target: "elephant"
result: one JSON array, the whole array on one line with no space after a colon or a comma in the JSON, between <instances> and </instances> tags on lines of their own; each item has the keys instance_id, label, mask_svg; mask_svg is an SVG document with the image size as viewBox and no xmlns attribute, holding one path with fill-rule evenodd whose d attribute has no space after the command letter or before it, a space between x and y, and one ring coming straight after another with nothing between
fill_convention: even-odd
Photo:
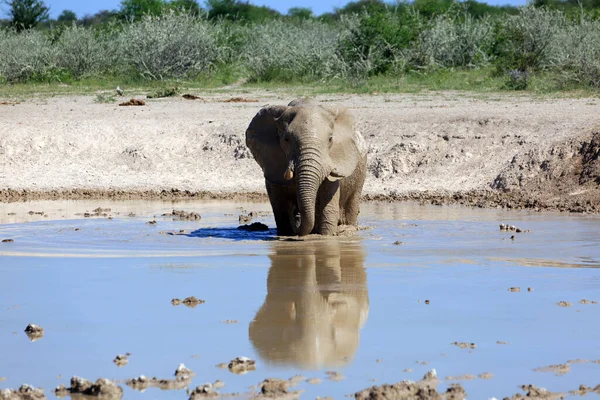
<instances>
[{"instance_id":1,"label":"elephant","mask_svg":"<svg viewBox=\"0 0 600 400\"><path fill-rule=\"evenodd\" d=\"M349 110L325 107L307 99L297 99L284 106L265 106L254 116L245 133L246 144L263 172L267 192L274 214L278 236L303 236L313 233L324 235L337 235L339 225L357 226L361 195L366 175L367 151L364 138L355 128L355 122Z\"/></svg>"},{"instance_id":2,"label":"elephant","mask_svg":"<svg viewBox=\"0 0 600 400\"><path fill-rule=\"evenodd\" d=\"M364 251L361 242L343 243L332 237L318 240L304 240L292 242L278 241L272 243L273 250L270 256L271 264L267 279L267 294L264 302L249 326L249 338L254 348L265 362L305 369L336 368L351 362L359 345L360 331L366 322L369 314L369 302L366 271L364 267Z\"/></svg>"}]
</instances>

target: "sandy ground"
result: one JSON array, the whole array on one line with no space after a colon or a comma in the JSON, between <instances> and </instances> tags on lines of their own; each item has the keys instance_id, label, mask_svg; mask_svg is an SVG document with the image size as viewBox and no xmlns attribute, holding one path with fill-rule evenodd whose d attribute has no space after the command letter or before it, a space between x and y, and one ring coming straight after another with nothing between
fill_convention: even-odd
<instances>
[{"instance_id":1,"label":"sandy ground","mask_svg":"<svg viewBox=\"0 0 600 400\"><path fill-rule=\"evenodd\" d=\"M319 95L316 101L346 106L352 110L369 147L368 172L364 193L366 199L415 200L437 203L459 203L488 207L551 209L585 212L600 212L600 99L539 99L491 94L469 95L452 92L387 95ZM200 94L201 100L187 100L180 97L146 100L146 106L120 108L117 103L130 97L119 98L112 104L95 104L95 95L74 97L29 98L17 104L0 104L0 201L42 198L141 198L203 196L228 198L237 195L265 197L264 181L260 170L245 145L245 129L256 112L265 104L286 104L297 96L286 93L259 91L238 93ZM258 100L254 102L223 102L237 96Z\"/></svg>"}]
</instances>

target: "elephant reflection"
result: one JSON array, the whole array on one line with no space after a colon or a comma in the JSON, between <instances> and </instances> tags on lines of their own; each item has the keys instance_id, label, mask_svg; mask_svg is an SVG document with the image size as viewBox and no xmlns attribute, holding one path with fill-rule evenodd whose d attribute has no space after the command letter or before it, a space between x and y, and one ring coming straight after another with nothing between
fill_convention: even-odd
<instances>
[{"instance_id":1,"label":"elephant reflection","mask_svg":"<svg viewBox=\"0 0 600 400\"><path fill-rule=\"evenodd\" d=\"M364 267L364 252L360 243L342 244L335 238L293 242L274 242L274 254L270 255L271 265L268 275L266 299L249 328L249 337L254 347L265 361L277 364L285 364L300 368L311 369L328 368L344 365L352 359L358 347L360 331L368 316L369 304L366 274Z\"/></svg>"}]
</instances>

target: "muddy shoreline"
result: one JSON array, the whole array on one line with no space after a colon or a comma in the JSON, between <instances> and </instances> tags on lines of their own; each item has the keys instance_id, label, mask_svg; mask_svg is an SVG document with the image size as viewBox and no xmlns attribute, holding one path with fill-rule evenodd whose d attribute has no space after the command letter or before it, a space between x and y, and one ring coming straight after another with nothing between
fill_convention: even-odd
<instances>
[{"instance_id":1,"label":"muddy shoreline","mask_svg":"<svg viewBox=\"0 0 600 400\"><path fill-rule=\"evenodd\" d=\"M556 197L548 199L544 199L539 196L525 196L519 193L502 192L491 190L475 190L466 192L419 192L380 194L363 194L363 202L371 201L402 202L408 201L436 205L458 205L479 208L498 208L519 210L584 213L600 213L600 203L589 196L571 196L567 198ZM40 191L0 189L0 203L23 202L41 200L187 200L222 200L255 201L259 202L268 201L267 193L257 192L238 193L216 192L195 192L187 190L98 190L80 189Z\"/></svg>"},{"instance_id":2,"label":"muddy shoreline","mask_svg":"<svg viewBox=\"0 0 600 400\"><path fill-rule=\"evenodd\" d=\"M569 99L565 98L543 99L520 96L450 92L424 92L413 94L387 94L365 95L339 94L314 96L315 102L349 108L368 147L367 175L363 192L364 200L403 201L408 200L431 204L458 204L475 207L598 213L600 209L600 102L594 98ZM245 144L245 130L255 114L266 104L286 104L299 96L281 91L253 90L244 94L233 91L214 94L202 93L204 101L198 102L181 98L147 99L145 106L131 107L95 103L93 95L82 96L32 97L12 107L0 108L0 201L103 199L172 199L267 200L262 172ZM252 96L258 103L227 102L237 96Z\"/></svg>"}]
</instances>

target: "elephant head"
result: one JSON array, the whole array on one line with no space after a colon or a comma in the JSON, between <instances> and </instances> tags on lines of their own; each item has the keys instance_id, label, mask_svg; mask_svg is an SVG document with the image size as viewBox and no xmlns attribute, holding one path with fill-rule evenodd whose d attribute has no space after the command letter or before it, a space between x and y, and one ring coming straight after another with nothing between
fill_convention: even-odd
<instances>
[{"instance_id":1,"label":"elephant head","mask_svg":"<svg viewBox=\"0 0 600 400\"><path fill-rule=\"evenodd\" d=\"M311 233L315 224L315 205L318 191L325 180L335 183L342 179L351 175L366 152L366 148L363 137L355 129L354 119L347 110L326 108L306 100L295 100L287 106L268 106L260 110L251 122L246 132L246 143L258 163L262 169L266 180L276 185L296 185L297 189L296 205L300 216L299 224L295 226L297 234L301 236Z\"/></svg>"},{"instance_id":2,"label":"elephant head","mask_svg":"<svg viewBox=\"0 0 600 400\"><path fill-rule=\"evenodd\" d=\"M266 298L249 327L249 338L261 357L271 363L292 365L299 368L314 369L344 365L352 359L358 347L360 331L368 316L369 304L363 249L359 242L341 243L336 239L316 241L312 240L291 243L281 242L274 243L274 252L271 256L271 266L268 273Z\"/></svg>"}]
</instances>

